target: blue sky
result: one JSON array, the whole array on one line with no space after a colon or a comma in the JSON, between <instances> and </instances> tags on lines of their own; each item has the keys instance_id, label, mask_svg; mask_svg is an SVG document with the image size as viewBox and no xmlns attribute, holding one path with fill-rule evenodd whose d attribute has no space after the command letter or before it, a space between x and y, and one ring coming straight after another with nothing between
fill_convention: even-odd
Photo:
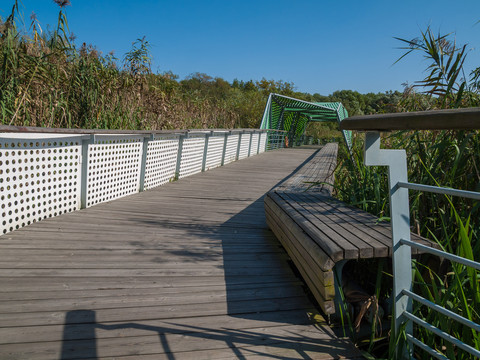
<instances>
[{"instance_id":1,"label":"blue sky","mask_svg":"<svg viewBox=\"0 0 480 360\"><path fill-rule=\"evenodd\" d=\"M453 31L458 45L468 43L469 52L465 66L468 71L480 65L480 23L480 0L453 0L353 1L310 1L256 0L228 1L177 0L173 1L71 0L71 5L66 9L70 29L76 36L78 45L84 42L95 45L103 54L113 51L120 61L136 39L145 36L151 45L154 72L171 71L183 78L194 72L202 72L214 77L221 77L230 82L235 78L245 80L265 78L293 82L299 91L328 95L336 90L349 89L363 93L402 89L402 83L423 79L426 64L418 54L391 66L403 52L397 49L401 44L393 36L409 39L417 37L429 24L435 32L449 33ZM23 12L28 28L30 15L34 10L45 31L47 24L56 25L58 7L50 0L21 0ZM0 17L5 18L9 13L14 0L0 0Z\"/></svg>"}]
</instances>

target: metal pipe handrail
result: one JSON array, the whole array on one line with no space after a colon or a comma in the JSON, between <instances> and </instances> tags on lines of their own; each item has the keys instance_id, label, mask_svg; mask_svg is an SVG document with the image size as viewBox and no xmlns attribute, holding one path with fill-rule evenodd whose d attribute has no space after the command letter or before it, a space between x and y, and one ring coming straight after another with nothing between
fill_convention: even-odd
<instances>
[{"instance_id":1,"label":"metal pipe handrail","mask_svg":"<svg viewBox=\"0 0 480 360\"><path fill-rule=\"evenodd\" d=\"M406 188L411 190L415 190L428 192L449 195L456 196L478 200L480 200L480 193L478 192L461 190L450 188L446 188L428 185L407 182L403 182L399 181L397 184L398 187Z\"/></svg>"},{"instance_id":2,"label":"metal pipe handrail","mask_svg":"<svg viewBox=\"0 0 480 360\"><path fill-rule=\"evenodd\" d=\"M407 245L413 248L415 248L423 252L428 253L439 256L447 259L476 269L480 271L480 263L452 254L447 252L423 245L423 244L418 243L408 240L402 238L400 241L400 244Z\"/></svg>"},{"instance_id":3,"label":"metal pipe handrail","mask_svg":"<svg viewBox=\"0 0 480 360\"><path fill-rule=\"evenodd\" d=\"M407 333L406 336L408 341L417 346L439 360L450 360L442 354L423 343L414 337L410 334Z\"/></svg>"},{"instance_id":4,"label":"metal pipe handrail","mask_svg":"<svg viewBox=\"0 0 480 360\"><path fill-rule=\"evenodd\" d=\"M436 335L453 344L472 355L477 356L475 357L480 358L480 351L472 347L458 339L443 331L436 327L421 319L406 310L403 315L410 320L418 325L423 327L428 330L432 332Z\"/></svg>"},{"instance_id":5,"label":"metal pipe handrail","mask_svg":"<svg viewBox=\"0 0 480 360\"><path fill-rule=\"evenodd\" d=\"M480 325L473 322L455 313L424 298L408 290L405 289L401 292L414 300L448 317L452 318L457 321L471 328L476 331L480 331Z\"/></svg>"}]
</instances>

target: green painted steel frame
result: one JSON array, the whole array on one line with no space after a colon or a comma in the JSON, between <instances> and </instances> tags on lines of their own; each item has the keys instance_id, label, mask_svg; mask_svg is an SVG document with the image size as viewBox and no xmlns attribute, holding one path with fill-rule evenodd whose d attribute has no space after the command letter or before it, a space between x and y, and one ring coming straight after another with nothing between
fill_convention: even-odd
<instances>
[{"instance_id":1,"label":"green painted steel frame","mask_svg":"<svg viewBox=\"0 0 480 360\"><path fill-rule=\"evenodd\" d=\"M327 121L337 121L339 125L342 120L348 117L348 112L340 102L309 102L273 93L270 93L264 112L260 129L274 129L287 131L289 139L292 143L295 138L299 137L305 134L308 123L312 121L322 122ZM351 131L346 130L342 130L345 142L350 150L351 147Z\"/></svg>"}]
</instances>

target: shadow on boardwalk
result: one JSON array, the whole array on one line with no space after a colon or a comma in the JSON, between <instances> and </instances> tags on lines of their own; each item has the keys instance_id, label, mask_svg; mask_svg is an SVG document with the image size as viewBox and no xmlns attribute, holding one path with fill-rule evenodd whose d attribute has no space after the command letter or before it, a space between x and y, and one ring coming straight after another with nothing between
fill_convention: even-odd
<instances>
[{"instance_id":1,"label":"shadow on boardwalk","mask_svg":"<svg viewBox=\"0 0 480 360\"><path fill-rule=\"evenodd\" d=\"M133 322L110 325L95 322L95 311L89 310L77 310L68 312L64 329L64 335L60 359L97 359L97 343L94 333L99 329L115 332L135 329L149 332L158 337L158 341L161 345L163 354L155 358L173 360L177 359L192 358L182 356L181 345L175 337L177 333L187 345L193 339L199 339L209 343L223 343L230 351L225 351L224 358L248 359L252 356L266 357L272 359L308 359L315 358L315 354L323 354L321 358L326 359L325 354L331 354L333 358L344 358L345 354L344 348L348 348L351 344L346 340L336 339L334 345L330 336L319 337L316 331L310 330L310 335L304 332L295 333L290 329L271 334L261 329L216 329L184 325L179 328L177 323L171 322L172 327L165 327L151 326ZM194 353L201 358L209 358L209 353L216 349L210 349L200 349ZM319 331L330 331L317 325ZM79 332L84 334L83 339L78 339ZM80 323L88 319L88 323ZM170 337L174 340L170 345Z\"/></svg>"},{"instance_id":2,"label":"shadow on boardwalk","mask_svg":"<svg viewBox=\"0 0 480 360\"><path fill-rule=\"evenodd\" d=\"M265 223L263 195L314 153L293 150L261 155L207 172L146 192L45 221L8 237L4 244L15 247L15 257L30 254L22 266L4 270L1 286L8 286L13 295L0 312L0 340L0 357L24 359L117 359L121 358L164 359L258 359L356 358L351 354L357 354L348 342L334 337L329 329L312 323L309 313L316 313L315 308L305 294L302 284L290 268L286 255ZM24 299L22 291L30 295L30 300Z\"/></svg>"}]
</instances>

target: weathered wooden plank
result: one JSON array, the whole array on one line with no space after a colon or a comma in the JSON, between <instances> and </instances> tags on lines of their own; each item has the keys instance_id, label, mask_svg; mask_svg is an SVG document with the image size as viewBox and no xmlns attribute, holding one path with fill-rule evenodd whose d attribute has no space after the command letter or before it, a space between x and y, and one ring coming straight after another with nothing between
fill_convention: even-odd
<instances>
[{"instance_id":1,"label":"weathered wooden plank","mask_svg":"<svg viewBox=\"0 0 480 360\"><path fill-rule=\"evenodd\" d=\"M234 301L276 299L300 296L303 294L303 289L299 286L279 286L275 287L271 287L248 289L228 290L228 295L226 289L218 290L214 293L210 290L192 290L188 292L172 291L166 292L158 288L156 292L151 291L147 292L142 291L121 296L117 294L109 296L96 296L93 294L89 297L76 298L72 296L68 298L55 298L52 296L46 299L37 299L33 302L30 300L22 300L2 301L0 304L0 313L42 312L47 311L67 311L87 309L94 310L109 308L115 308L119 309L133 307L153 306L222 303Z\"/></svg>"},{"instance_id":2,"label":"weathered wooden plank","mask_svg":"<svg viewBox=\"0 0 480 360\"><path fill-rule=\"evenodd\" d=\"M341 238L346 240L358 248L360 258L369 258L381 255L388 256L388 248L374 237L368 235L359 229L353 227L348 220L340 216L339 212L335 212L328 208L324 203L320 205L318 202L313 202L309 196L304 194L298 194L286 193L285 195L297 201L309 211L316 220L333 229ZM350 231L355 228L355 232Z\"/></svg>"},{"instance_id":3,"label":"weathered wooden plank","mask_svg":"<svg viewBox=\"0 0 480 360\"><path fill-rule=\"evenodd\" d=\"M135 240L133 239L128 242L122 242L114 241L103 243L94 240L82 243L74 241L60 243L56 240L48 242L38 242L32 241L26 242L10 241L12 242L2 244L2 248L8 248L13 249L18 248L33 249L31 248L46 249L54 249L57 245L59 249L70 250L84 249L111 250L123 249L124 250L134 250L140 248L143 250L154 250L169 249L172 251L181 251L190 250L192 255L196 252L205 251L217 251L222 250L232 252L237 251L280 252L273 244L251 244L247 243L241 244L199 244L190 246L178 244L166 244L159 240L149 241Z\"/></svg>"},{"instance_id":4,"label":"weathered wooden plank","mask_svg":"<svg viewBox=\"0 0 480 360\"><path fill-rule=\"evenodd\" d=\"M378 218L373 215L359 209L355 208L335 199L330 198L327 200L321 195L313 194L318 198L323 201L331 202L336 212L339 212L343 215L348 215L348 222L353 224L360 223L364 231L370 229L377 233L371 235L384 244L389 248L389 256L391 256L392 247L391 244L391 228L389 223L383 222L378 222ZM411 232L411 238L413 241L417 241L427 246L431 246L436 247L437 245L431 241L415 234ZM419 254L419 251L412 249L412 254Z\"/></svg>"},{"instance_id":5,"label":"weathered wooden plank","mask_svg":"<svg viewBox=\"0 0 480 360\"><path fill-rule=\"evenodd\" d=\"M68 267L74 269L145 269L168 270L195 269L202 270L213 266L223 269L226 265L230 269L255 268L284 268L288 265L285 260L281 261L278 259L260 261L256 260L233 260L225 262L221 259L216 261L212 261L207 258L194 261L186 261L182 263L174 262L161 262L154 258L150 260L145 258L140 263L138 260L122 259L114 261L110 261L106 258L99 258L97 259L91 259L79 260L75 259L57 260L47 260L47 259L27 261L23 259L4 261L0 261L0 269L60 269Z\"/></svg>"},{"instance_id":6,"label":"weathered wooden plank","mask_svg":"<svg viewBox=\"0 0 480 360\"><path fill-rule=\"evenodd\" d=\"M324 239L328 239L328 235L316 227L303 216L298 205L293 202L288 202L275 192L270 192L267 198L271 199L276 202L289 217L307 233L309 237L313 239L316 244L335 262L339 261L345 258L345 254L349 255L352 259L358 258L358 256L354 249L349 249L350 251L345 253L344 249L333 241L324 241Z\"/></svg>"},{"instance_id":7,"label":"weathered wooden plank","mask_svg":"<svg viewBox=\"0 0 480 360\"><path fill-rule=\"evenodd\" d=\"M325 341L316 341L313 346L310 341L307 346L303 343L293 344L289 343L287 346L282 346L281 343L270 345L260 345L233 347L218 349L203 350L188 352L175 352L175 360L196 360L200 359L219 360L230 360L235 359L256 360L268 358L296 360L305 359L319 360L336 359L365 359L355 348L350 351L345 351L345 346L348 347L349 339L339 339L337 349ZM134 355L126 357L115 357L115 359L142 360L172 360L172 354L168 353L167 354L141 355ZM101 357L97 360L111 360L111 357Z\"/></svg>"},{"instance_id":8,"label":"weathered wooden plank","mask_svg":"<svg viewBox=\"0 0 480 360\"><path fill-rule=\"evenodd\" d=\"M105 251L75 250L71 251L65 250L54 250L20 249L6 249L3 251L5 256L11 254L4 263L11 264L7 267L21 267L20 262L25 261L26 258L30 257L35 260L25 262L25 266L31 266L35 262L43 266L47 263L71 263L71 261L76 261L87 264L97 263L101 262L112 266L116 264L123 267L127 264L142 266L141 262L145 262L149 267L151 263L166 266L170 264L176 265L179 262L172 259L169 250L157 251L159 250L146 250L137 252L126 250L109 250ZM212 253L208 252L203 254L192 251L186 251L177 255L185 257L184 262L186 264L218 265L227 262L231 264L239 263L239 265L248 266L261 263L261 265L268 266L277 265L279 261L285 260L286 257L281 253L261 252L257 253L247 252L236 254L225 253L222 251Z\"/></svg>"},{"instance_id":9,"label":"weathered wooden plank","mask_svg":"<svg viewBox=\"0 0 480 360\"><path fill-rule=\"evenodd\" d=\"M128 277L96 277L87 279L81 276L65 277L13 277L0 279L2 286L2 292L21 291L50 291L96 289L100 290L109 289L113 289L117 290L126 289L153 288L157 287L166 288L173 288L197 286L226 286L225 274L218 276L170 276L160 277L156 276ZM295 283L297 280L293 273L287 276L283 275L268 275L246 276L228 276L228 287L232 286L244 284L287 283Z\"/></svg>"},{"instance_id":10,"label":"weathered wooden plank","mask_svg":"<svg viewBox=\"0 0 480 360\"><path fill-rule=\"evenodd\" d=\"M299 169L288 179L275 188L278 190L286 190L300 192L307 190L317 192L323 192L330 195L333 189L332 185L334 181L334 172L337 161L338 143L328 143L320 150L306 163ZM313 182L321 183L323 184L312 187Z\"/></svg>"},{"instance_id":11,"label":"weathered wooden plank","mask_svg":"<svg viewBox=\"0 0 480 360\"><path fill-rule=\"evenodd\" d=\"M172 322L167 319L138 320L135 326L127 327L124 322L105 322L101 324L109 326L109 331L102 331L95 334L97 338L123 338L129 336L142 336L151 334L150 328L168 328L170 333L182 334L190 331L188 327L207 327L212 329L221 324L223 328L235 329L277 326L281 323L293 325L308 325L314 323L313 318L322 319L315 307L310 309L292 310L273 312L263 312L259 314L247 314L241 317L236 317L228 315L199 316L191 318L179 318ZM66 328L63 324L32 327L25 327L21 329L24 338L19 338L11 328L0 328L0 338L3 344L12 344L25 342L25 339L36 340L36 342L51 341L57 341L65 336L70 340L90 339L92 334L89 324L75 323L75 317L82 314L81 310L69 314L69 323Z\"/></svg>"},{"instance_id":12,"label":"weathered wooden plank","mask_svg":"<svg viewBox=\"0 0 480 360\"><path fill-rule=\"evenodd\" d=\"M67 287L62 290L56 289L45 291L39 287L36 289L30 288L28 292L21 289L12 289L0 292L0 301L32 300L61 299L70 299L116 297L142 296L147 297L151 295L157 296L159 294L167 296L176 295L183 296L183 294L200 293L207 291L214 295L226 293L227 289L225 284L209 284L208 287L194 284L190 286L182 286L182 284L166 286L162 283L146 283L145 285L134 283L127 283L121 288L104 288L100 286L93 288L70 289ZM301 284L301 281L296 279L288 280L281 279L277 281L256 283L247 283L229 284L228 290L233 292L238 291L249 291L254 292L258 290L262 291L271 288L293 288Z\"/></svg>"},{"instance_id":13,"label":"weathered wooden plank","mask_svg":"<svg viewBox=\"0 0 480 360\"><path fill-rule=\"evenodd\" d=\"M34 276L45 277L43 276L62 277L78 276L80 271L84 277L106 277L129 276L156 276L160 277L165 276L216 276L224 274L226 272L232 276L245 276L268 275L287 275L290 271L287 267L281 268L228 268L228 269L206 266L207 267L189 268L185 269L180 267L175 269L125 269L95 268L91 269L75 268L70 268L30 269L26 268L14 269L0 269L0 277L13 277Z\"/></svg>"},{"instance_id":14,"label":"weathered wooden plank","mask_svg":"<svg viewBox=\"0 0 480 360\"><path fill-rule=\"evenodd\" d=\"M304 204L302 204L296 199L291 197L288 193L280 192L275 192L299 213L305 220L299 225L305 229L310 228L315 235L320 238L321 246L326 246L330 247L329 243L333 243L342 249L343 253L340 259L358 259L360 256L360 247L351 241L352 240L344 236L347 234L339 234L337 228L331 226L323 220L319 219L312 214L312 209ZM373 250L370 251L373 255Z\"/></svg>"},{"instance_id":15,"label":"weathered wooden plank","mask_svg":"<svg viewBox=\"0 0 480 360\"><path fill-rule=\"evenodd\" d=\"M160 233L158 227L143 227L138 228L133 226L126 227L119 230L117 226L105 225L101 228L105 231L99 232L96 227L82 228L82 224L70 224L57 224L48 226L36 227L35 230L28 227L22 229L2 236L0 243L4 243L9 240L36 239L57 239L63 241L67 241L73 237L84 240L97 240L106 241L110 240L120 242L128 240L133 237L148 240L153 240L161 238L167 241L177 241L185 236L185 232L188 231L189 237L192 241L198 240L211 242L224 239L229 240L241 238L246 240L251 239L257 240L261 238L269 240L272 239L272 233L267 229L236 227L232 228L223 224L215 226L208 226L181 224L172 224L172 226L163 226ZM54 229L56 234L51 234Z\"/></svg>"},{"instance_id":16,"label":"weathered wooden plank","mask_svg":"<svg viewBox=\"0 0 480 360\"><path fill-rule=\"evenodd\" d=\"M375 257L389 257L389 246L391 243L391 239L382 232L376 230L371 226L376 227L374 223L370 222L366 223L359 220L359 218L344 212L340 207L337 202L332 201L328 198L321 196L316 196L316 194L309 194L309 195L318 207L332 216L338 219L338 225L346 229L350 229L365 240L369 239L373 246Z\"/></svg>"},{"instance_id":17,"label":"weathered wooden plank","mask_svg":"<svg viewBox=\"0 0 480 360\"><path fill-rule=\"evenodd\" d=\"M114 307L101 309L95 309L96 318L97 322L130 321L158 319L169 319L173 321L174 319L200 316L221 315L227 315L234 316L259 312L307 309L312 307L312 305L303 293L301 296L269 299L256 299L222 302L193 304L176 304L119 308ZM7 313L0 313L0 321L3 327L16 327L49 325L58 324L56 325L65 324L67 313L66 311L54 311ZM85 311L80 313L76 319L76 323L91 323L91 312Z\"/></svg>"}]
</instances>

